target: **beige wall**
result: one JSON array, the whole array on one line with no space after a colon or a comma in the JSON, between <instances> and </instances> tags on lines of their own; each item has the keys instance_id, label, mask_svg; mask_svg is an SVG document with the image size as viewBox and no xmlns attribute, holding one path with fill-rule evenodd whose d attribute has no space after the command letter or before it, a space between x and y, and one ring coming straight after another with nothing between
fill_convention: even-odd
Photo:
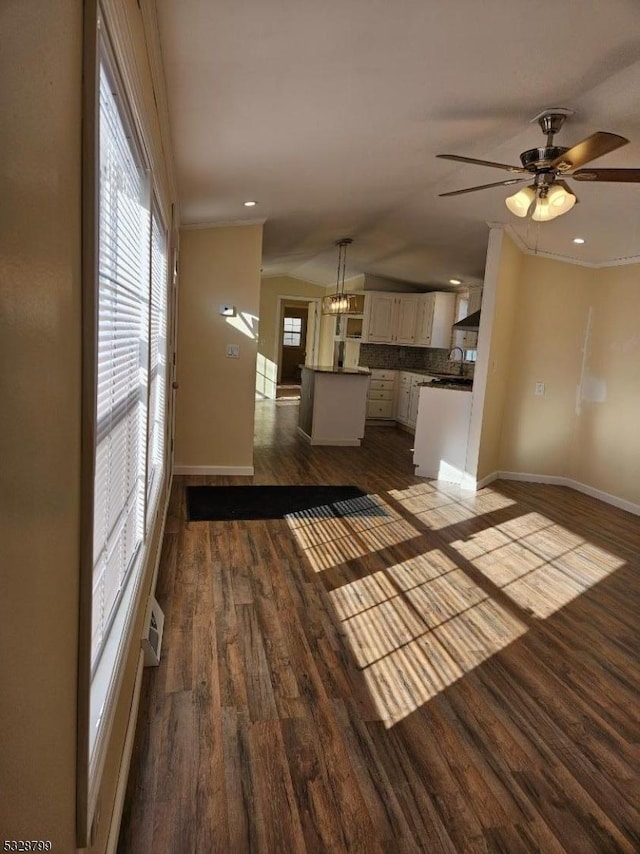
<instances>
[{"instance_id":1,"label":"beige wall","mask_svg":"<svg viewBox=\"0 0 640 854\"><path fill-rule=\"evenodd\" d=\"M498 471L565 477L634 504L640 504L640 458L636 426L640 420L640 334L636 320L640 314L640 264L594 269L531 255L522 255L505 234L501 253L477 479ZM536 382L545 383L545 395L535 396Z\"/></svg>"},{"instance_id":2,"label":"beige wall","mask_svg":"<svg viewBox=\"0 0 640 854\"><path fill-rule=\"evenodd\" d=\"M253 465L253 431L260 286L262 225L185 229L181 234L177 375L179 386L176 407L175 464L177 468L224 469L250 469ZM236 308L236 317L226 318L219 314L220 304L233 304ZM226 344L237 344L241 350L239 359L225 358Z\"/></svg>"},{"instance_id":3,"label":"beige wall","mask_svg":"<svg viewBox=\"0 0 640 854\"><path fill-rule=\"evenodd\" d=\"M0 385L2 389L0 519L0 693L0 839L51 839L55 851L75 851L76 682L78 629L80 439L81 255L80 231L82 2L3 3L0 20L4 43L0 56L2 142L0 152L0 169L3 203L0 207Z\"/></svg>"},{"instance_id":4,"label":"beige wall","mask_svg":"<svg viewBox=\"0 0 640 854\"><path fill-rule=\"evenodd\" d=\"M268 359L277 362L278 352L278 343L275 338L277 315L278 296L301 297L321 299L327 292L325 287L290 277L282 276L276 277L262 278L260 288L260 327L258 352Z\"/></svg>"},{"instance_id":5,"label":"beige wall","mask_svg":"<svg viewBox=\"0 0 640 854\"><path fill-rule=\"evenodd\" d=\"M640 505L640 279L640 265L623 265L606 269L588 271L590 280L588 306L585 304L575 339L575 346L584 349L584 368L581 352L577 411L571 457L571 476L576 480ZM590 331L586 333L590 314Z\"/></svg>"},{"instance_id":6,"label":"beige wall","mask_svg":"<svg viewBox=\"0 0 640 854\"><path fill-rule=\"evenodd\" d=\"M592 271L586 268L549 259L527 255L522 257L522 274L518 283L517 321L513 332L507 404L505 410L499 462L494 469L571 477L570 451L574 440L576 395L581 359L581 345L589 297ZM536 382L545 383L544 396L534 395Z\"/></svg>"},{"instance_id":7,"label":"beige wall","mask_svg":"<svg viewBox=\"0 0 640 854\"><path fill-rule=\"evenodd\" d=\"M256 392L269 398L275 398L279 362L279 342L276 338L278 297L300 297L320 299L328 292L323 286L286 276L262 278L260 288L258 357L256 381Z\"/></svg>"},{"instance_id":8,"label":"beige wall","mask_svg":"<svg viewBox=\"0 0 640 854\"><path fill-rule=\"evenodd\" d=\"M78 623L80 515L81 347L81 135L83 6L83 2L41 0L37 3L3 4L0 23L6 44L0 54L2 142L0 173L4 203L0 211L0 311L4 320L0 343L0 380L3 391L0 448L3 462L0 486L0 527L2 590L0 601L0 734L0 839L48 839L56 852L76 851L76 754L78 707ZM92 852L105 852L132 696L141 627L149 591L160 524L153 531L151 555L146 567L141 599L109 741L99 799L100 819ZM142 122L165 204L173 201L167 187L167 164L158 153L168 146L161 144L141 13L135 0L106 0L107 17L113 24L114 11L126 25L129 59L135 62L140 89L137 116Z\"/></svg>"}]
</instances>

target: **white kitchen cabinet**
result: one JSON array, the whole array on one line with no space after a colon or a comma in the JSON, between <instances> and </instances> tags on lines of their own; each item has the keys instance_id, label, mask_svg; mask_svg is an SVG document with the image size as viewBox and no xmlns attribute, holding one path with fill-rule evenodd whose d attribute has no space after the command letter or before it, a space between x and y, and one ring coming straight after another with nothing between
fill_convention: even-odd
<instances>
[{"instance_id":1,"label":"white kitchen cabinet","mask_svg":"<svg viewBox=\"0 0 640 854\"><path fill-rule=\"evenodd\" d=\"M415 429L417 420L418 409L420 390L419 384L425 381L425 377L421 375L412 375L411 378L409 404L409 426Z\"/></svg>"},{"instance_id":2,"label":"white kitchen cabinet","mask_svg":"<svg viewBox=\"0 0 640 854\"><path fill-rule=\"evenodd\" d=\"M396 372L392 370L372 369L367 401L367 419L385 422L393 425L394 417L394 396Z\"/></svg>"},{"instance_id":3,"label":"white kitchen cabinet","mask_svg":"<svg viewBox=\"0 0 640 854\"><path fill-rule=\"evenodd\" d=\"M439 292L424 294L395 294L378 292L366 294L362 336L362 341L369 343L381 343L405 346L424 346L446 348L450 346L451 336L451 327L454 321L455 294Z\"/></svg>"},{"instance_id":4,"label":"white kitchen cabinet","mask_svg":"<svg viewBox=\"0 0 640 854\"><path fill-rule=\"evenodd\" d=\"M467 316L481 309L482 297L482 285L469 286L469 294L468 301ZM465 349L473 349L477 348L478 332L467 331L464 334L462 347Z\"/></svg>"},{"instance_id":5,"label":"white kitchen cabinet","mask_svg":"<svg viewBox=\"0 0 640 854\"><path fill-rule=\"evenodd\" d=\"M401 294L396 297L395 309L394 332L394 343L398 345L412 345L415 343L416 333L417 317L419 302L419 295L412 295Z\"/></svg>"},{"instance_id":6,"label":"white kitchen cabinet","mask_svg":"<svg viewBox=\"0 0 640 854\"><path fill-rule=\"evenodd\" d=\"M395 294L379 293L368 293L365 298L365 304L363 334L363 341L371 343L385 343L390 344L394 343L395 328L394 326L396 313L395 308L397 298Z\"/></svg>"},{"instance_id":7,"label":"white kitchen cabinet","mask_svg":"<svg viewBox=\"0 0 640 854\"><path fill-rule=\"evenodd\" d=\"M455 293L434 292L421 295L418 308L415 342L418 345L439 348L450 348L452 335L452 327L454 320L456 297Z\"/></svg>"},{"instance_id":8,"label":"white kitchen cabinet","mask_svg":"<svg viewBox=\"0 0 640 854\"><path fill-rule=\"evenodd\" d=\"M429 347L431 344L435 305L435 294L426 294L421 297L418 307L416 331L416 344Z\"/></svg>"},{"instance_id":9,"label":"white kitchen cabinet","mask_svg":"<svg viewBox=\"0 0 640 854\"><path fill-rule=\"evenodd\" d=\"M404 372L400 372L399 375L397 389L395 415L397 421L407 426L409 422L411 383L411 374Z\"/></svg>"},{"instance_id":10,"label":"white kitchen cabinet","mask_svg":"<svg viewBox=\"0 0 640 854\"><path fill-rule=\"evenodd\" d=\"M399 372L397 387L395 414L396 421L411 429L415 429L417 417L420 391L420 384L429 381L429 377L422 374L417 374L409 372Z\"/></svg>"}]
</instances>

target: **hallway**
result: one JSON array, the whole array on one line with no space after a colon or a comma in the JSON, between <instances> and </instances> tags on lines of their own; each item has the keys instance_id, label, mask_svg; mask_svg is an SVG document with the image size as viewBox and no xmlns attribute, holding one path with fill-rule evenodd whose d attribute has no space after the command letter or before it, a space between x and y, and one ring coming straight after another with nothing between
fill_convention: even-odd
<instances>
[{"instance_id":1,"label":"hallway","mask_svg":"<svg viewBox=\"0 0 640 854\"><path fill-rule=\"evenodd\" d=\"M474 495L412 476L410 434L387 427L368 428L361 448L311 448L296 435L297 407L264 400L256 405L255 483L355 484L377 498L381 513L297 518L264 522L188 523L185 517L185 485L208 482L206 477L175 477L156 596L166 615L163 655L159 668L146 670L119 847L120 854L371 852L631 852L640 849L638 786L640 719L637 685L640 535L635 517L564 488L500 481ZM210 478L215 483L247 483L247 478Z\"/></svg>"}]
</instances>

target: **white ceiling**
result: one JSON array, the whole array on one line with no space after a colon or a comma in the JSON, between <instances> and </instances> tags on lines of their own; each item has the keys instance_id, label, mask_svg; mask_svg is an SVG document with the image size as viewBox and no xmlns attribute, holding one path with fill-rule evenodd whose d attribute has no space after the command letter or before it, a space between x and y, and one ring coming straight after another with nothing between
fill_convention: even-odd
<instances>
[{"instance_id":1,"label":"white ceiling","mask_svg":"<svg viewBox=\"0 0 640 854\"><path fill-rule=\"evenodd\" d=\"M435 159L436 153L453 153L518 165L520 151L545 144L541 130L529 120L546 107L563 106L576 111L555 141L569 146L598 129L628 136L631 144L594 162L600 167L640 167L640 2L630 0L352 0L157 0L159 22L183 225L265 218L263 274L284 274L328 284L335 280L337 238L352 236L346 276L363 272L429 285L445 285L452 276L467 282L482 280L489 222L509 223L529 248L597 264L640 255L640 185L573 183L581 203L562 218L540 225L511 216L503 203L511 188L497 188L451 198L438 198L437 193L510 178L499 170ZM575 235L585 237L584 247L572 244ZM243 208L246 199L257 199L256 208Z\"/></svg>"}]
</instances>

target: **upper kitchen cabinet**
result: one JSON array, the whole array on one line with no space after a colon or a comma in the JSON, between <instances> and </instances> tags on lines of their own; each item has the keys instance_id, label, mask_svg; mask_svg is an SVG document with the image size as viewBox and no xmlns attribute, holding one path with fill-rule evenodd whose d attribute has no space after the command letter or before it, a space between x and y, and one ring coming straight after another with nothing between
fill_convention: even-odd
<instances>
[{"instance_id":1,"label":"upper kitchen cabinet","mask_svg":"<svg viewBox=\"0 0 640 854\"><path fill-rule=\"evenodd\" d=\"M394 343L398 345L412 345L416 343L416 337L417 317L420 295L408 294L399 294L396 299L395 310L395 334Z\"/></svg>"},{"instance_id":2,"label":"upper kitchen cabinet","mask_svg":"<svg viewBox=\"0 0 640 854\"><path fill-rule=\"evenodd\" d=\"M385 293L368 293L365 297L365 303L363 333L362 341L372 343L383 343L390 344L395 343L395 320L396 314L395 310L397 295Z\"/></svg>"},{"instance_id":3,"label":"upper kitchen cabinet","mask_svg":"<svg viewBox=\"0 0 640 854\"><path fill-rule=\"evenodd\" d=\"M469 287L468 292L468 299L467 316L472 314L481 309L483 288L482 285L474 285ZM474 349L477 347L478 333L475 331L464 331L463 346L466 349Z\"/></svg>"},{"instance_id":4,"label":"upper kitchen cabinet","mask_svg":"<svg viewBox=\"0 0 640 854\"><path fill-rule=\"evenodd\" d=\"M455 294L444 293L412 294L377 292L366 293L363 327L362 341L368 343L437 347L448 347L450 343L455 304Z\"/></svg>"},{"instance_id":5,"label":"upper kitchen cabinet","mask_svg":"<svg viewBox=\"0 0 640 854\"><path fill-rule=\"evenodd\" d=\"M421 295L419 302L415 343L420 346L439 348L449 348L451 344L452 330L454 319L456 297L455 293L434 292Z\"/></svg>"}]
</instances>

